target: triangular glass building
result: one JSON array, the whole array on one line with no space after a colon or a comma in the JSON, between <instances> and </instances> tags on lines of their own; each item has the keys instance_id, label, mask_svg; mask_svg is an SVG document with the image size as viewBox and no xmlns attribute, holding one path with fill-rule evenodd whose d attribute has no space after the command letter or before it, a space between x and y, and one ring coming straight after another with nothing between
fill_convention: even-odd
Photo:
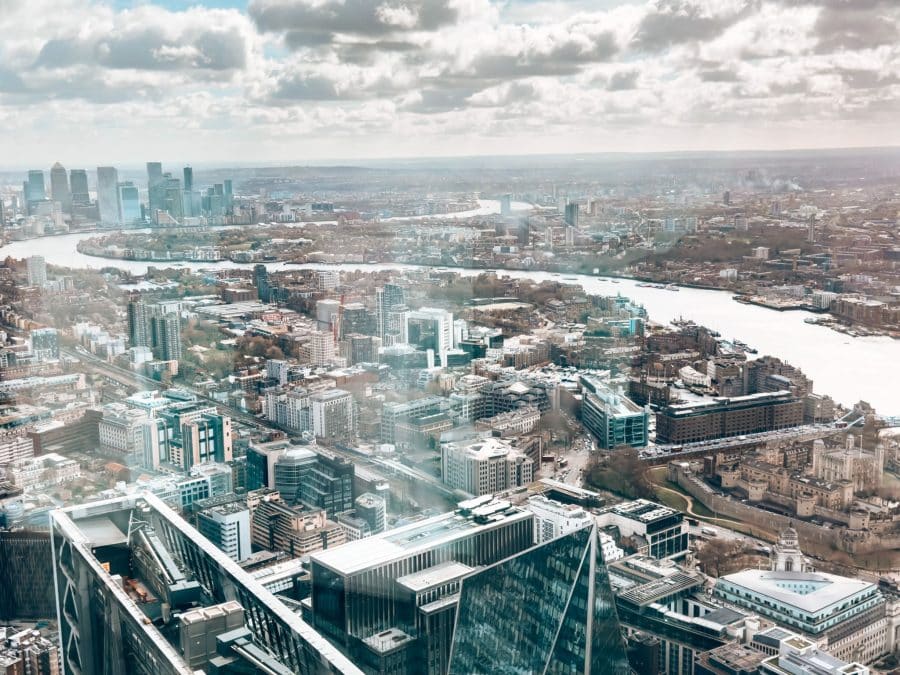
<instances>
[{"instance_id":1,"label":"triangular glass building","mask_svg":"<svg viewBox=\"0 0 900 675\"><path fill-rule=\"evenodd\" d=\"M596 526L592 525L530 549L486 568L463 581L448 672L459 675L496 674L518 675L590 673L594 675L627 675L631 672L615 608L615 602L601 554Z\"/></svg>"}]
</instances>

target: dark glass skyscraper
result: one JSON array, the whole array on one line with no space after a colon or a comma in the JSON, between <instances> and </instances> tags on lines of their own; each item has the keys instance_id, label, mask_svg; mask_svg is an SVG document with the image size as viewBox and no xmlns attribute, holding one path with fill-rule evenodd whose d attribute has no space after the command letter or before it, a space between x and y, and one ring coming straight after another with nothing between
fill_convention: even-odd
<instances>
[{"instance_id":1,"label":"dark glass skyscraper","mask_svg":"<svg viewBox=\"0 0 900 675\"><path fill-rule=\"evenodd\" d=\"M589 673L593 675L627 675L631 672L615 608L615 601L600 550L596 526L592 525L525 551L465 578L462 585L449 668L450 674L471 675L479 673Z\"/></svg>"},{"instance_id":2,"label":"dark glass skyscraper","mask_svg":"<svg viewBox=\"0 0 900 675\"><path fill-rule=\"evenodd\" d=\"M151 336L154 349L158 358L165 361L181 359L182 349L179 315L173 313L166 313L159 316L151 317Z\"/></svg>"},{"instance_id":3,"label":"dark glass skyscraper","mask_svg":"<svg viewBox=\"0 0 900 675\"><path fill-rule=\"evenodd\" d=\"M71 195L73 204L81 206L85 206L90 204L90 197L88 185L87 172L83 169L73 169L70 173Z\"/></svg>"},{"instance_id":4,"label":"dark glass skyscraper","mask_svg":"<svg viewBox=\"0 0 900 675\"><path fill-rule=\"evenodd\" d=\"M127 322L129 342L129 347L147 346L151 346L151 339L149 327L149 315L147 307L143 300L137 295L129 299L127 306Z\"/></svg>"},{"instance_id":5,"label":"dark glass skyscraper","mask_svg":"<svg viewBox=\"0 0 900 675\"><path fill-rule=\"evenodd\" d=\"M29 170L24 196L27 202L39 201L46 198L44 178L43 170Z\"/></svg>"},{"instance_id":6,"label":"dark glass skyscraper","mask_svg":"<svg viewBox=\"0 0 900 675\"><path fill-rule=\"evenodd\" d=\"M163 179L162 170L162 166L160 162L149 162L146 164L148 177L148 205L151 213L151 217L156 210L165 208L163 203L165 197L164 193L165 191L162 187Z\"/></svg>"},{"instance_id":7,"label":"dark glass skyscraper","mask_svg":"<svg viewBox=\"0 0 900 675\"><path fill-rule=\"evenodd\" d=\"M258 264L254 266L254 282L257 288L258 299L263 302L269 302L270 296L270 292L267 269L264 264Z\"/></svg>"}]
</instances>

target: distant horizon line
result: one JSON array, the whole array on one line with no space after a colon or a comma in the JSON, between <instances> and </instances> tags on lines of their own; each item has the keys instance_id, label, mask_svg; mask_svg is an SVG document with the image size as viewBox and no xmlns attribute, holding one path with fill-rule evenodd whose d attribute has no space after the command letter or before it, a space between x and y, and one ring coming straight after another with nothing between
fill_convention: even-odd
<instances>
[{"instance_id":1,"label":"distant horizon line","mask_svg":"<svg viewBox=\"0 0 900 675\"><path fill-rule=\"evenodd\" d=\"M390 157L341 157L280 160L252 160L235 162L226 160L189 161L173 159L150 159L144 162L130 163L72 164L72 168L94 170L101 166L111 166L128 170L144 169L147 162L159 162L164 165L189 166L193 168L218 169L236 168L249 169L318 167L325 168L368 168L367 164L458 162L476 162L480 160L518 160L612 158L721 157L734 156L755 156L805 154L839 154L857 152L900 152L900 145L840 146L796 147L780 149L760 149L714 150L604 151L578 152L438 155L406 155ZM55 162L63 160L54 160L47 168L37 167L33 164L0 164L0 173L7 173L32 170L49 170Z\"/></svg>"}]
</instances>

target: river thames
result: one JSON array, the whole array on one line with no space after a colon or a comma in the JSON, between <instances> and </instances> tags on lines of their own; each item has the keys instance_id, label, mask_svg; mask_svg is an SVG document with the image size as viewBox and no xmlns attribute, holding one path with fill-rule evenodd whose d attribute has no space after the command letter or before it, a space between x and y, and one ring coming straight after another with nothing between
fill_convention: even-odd
<instances>
[{"instance_id":1,"label":"river thames","mask_svg":"<svg viewBox=\"0 0 900 675\"><path fill-rule=\"evenodd\" d=\"M900 417L900 341L887 337L850 337L821 326L806 324L803 319L814 315L801 311L779 312L733 301L731 292L685 288L675 291L637 286L637 281L582 275L562 275L530 271L498 270L498 274L538 281L549 279L579 282L588 293L609 295L622 294L645 306L652 321L666 323L679 318L689 319L719 332L726 339L736 338L757 349L760 355L767 354L781 358L802 369L814 382L815 392L829 395L842 404L851 405L861 399L871 403L880 414ZM93 233L78 233L9 243L0 249L0 255L21 258L33 255L43 256L49 264L72 268L95 269L111 267L127 270L137 275L144 274L149 266L164 267L164 263L110 260L81 254L76 249L77 241L97 235ZM308 267L347 270L412 269L416 266L387 264L300 265L273 263L268 265L270 271ZM225 261L218 263L184 263L179 266L197 269L253 267ZM484 270L455 270L466 276L477 275Z\"/></svg>"}]
</instances>

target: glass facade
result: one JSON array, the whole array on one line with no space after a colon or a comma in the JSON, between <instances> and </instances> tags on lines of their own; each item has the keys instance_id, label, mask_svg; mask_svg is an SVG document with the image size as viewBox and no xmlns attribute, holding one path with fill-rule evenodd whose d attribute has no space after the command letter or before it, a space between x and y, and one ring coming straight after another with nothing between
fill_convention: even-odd
<instances>
[{"instance_id":1,"label":"glass facade","mask_svg":"<svg viewBox=\"0 0 900 675\"><path fill-rule=\"evenodd\" d=\"M463 582L449 668L450 674L503 673L582 673L627 675L630 670L607 572L601 557L596 527L590 526L528 550L466 578Z\"/></svg>"}]
</instances>

